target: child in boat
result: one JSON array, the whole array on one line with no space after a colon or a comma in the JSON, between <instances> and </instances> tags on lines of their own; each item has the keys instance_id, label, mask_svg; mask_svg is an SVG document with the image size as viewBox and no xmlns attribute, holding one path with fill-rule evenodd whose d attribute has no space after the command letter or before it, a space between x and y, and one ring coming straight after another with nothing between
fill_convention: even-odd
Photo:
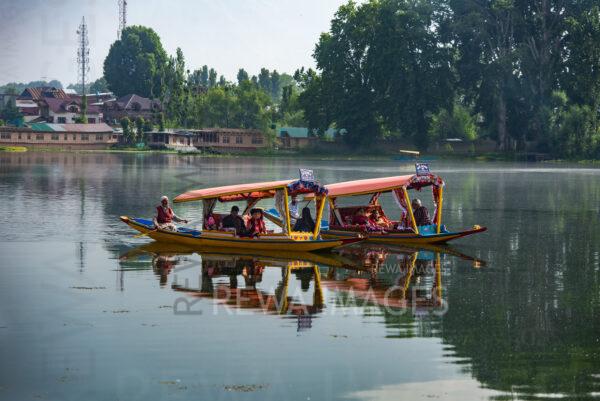
<instances>
[{"instance_id":1,"label":"child in boat","mask_svg":"<svg viewBox=\"0 0 600 401\"><path fill-rule=\"evenodd\" d=\"M388 222L384 217L380 215L379 211L377 209L373 209L371 212L369 220L370 220L370 224L375 227L377 227L381 229L385 229L390 228L390 224Z\"/></svg>"},{"instance_id":2,"label":"child in boat","mask_svg":"<svg viewBox=\"0 0 600 401\"><path fill-rule=\"evenodd\" d=\"M251 209L251 217L247 225L247 235L253 237L257 237L262 234L266 234L267 230L263 218L263 213L262 209L258 208Z\"/></svg>"},{"instance_id":3,"label":"child in boat","mask_svg":"<svg viewBox=\"0 0 600 401\"><path fill-rule=\"evenodd\" d=\"M167 196L162 196L160 205L156 207L157 211L157 215L153 221L155 227L161 229L173 231L177 231L177 227L173 222L182 222L187 224L188 221L177 216L169 205L169 200Z\"/></svg>"},{"instance_id":4,"label":"child in boat","mask_svg":"<svg viewBox=\"0 0 600 401\"><path fill-rule=\"evenodd\" d=\"M218 229L215 218L214 217L212 213L210 213L206 216L206 220L205 229L208 230L216 230Z\"/></svg>"},{"instance_id":5,"label":"child in boat","mask_svg":"<svg viewBox=\"0 0 600 401\"><path fill-rule=\"evenodd\" d=\"M381 228L373 224L366 212L364 208L361 208L353 218L353 224L359 225L368 231L381 231Z\"/></svg>"},{"instance_id":6,"label":"child in boat","mask_svg":"<svg viewBox=\"0 0 600 401\"><path fill-rule=\"evenodd\" d=\"M365 210L366 209L362 208L357 211L357 212L353 217L352 224L361 225L367 225L370 223Z\"/></svg>"},{"instance_id":7,"label":"child in boat","mask_svg":"<svg viewBox=\"0 0 600 401\"><path fill-rule=\"evenodd\" d=\"M313 219L309 208L305 206L302 210L302 217L297 220L293 228L293 231L304 232L313 232L315 228L315 223Z\"/></svg>"}]
</instances>

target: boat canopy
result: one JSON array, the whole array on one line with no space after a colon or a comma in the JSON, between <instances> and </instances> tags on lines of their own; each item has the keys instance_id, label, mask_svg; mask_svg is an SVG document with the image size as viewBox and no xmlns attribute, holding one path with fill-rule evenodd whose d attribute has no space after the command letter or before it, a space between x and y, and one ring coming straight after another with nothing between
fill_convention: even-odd
<instances>
[{"instance_id":1,"label":"boat canopy","mask_svg":"<svg viewBox=\"0 0 600 401\"><path fill-rule=\"evenodd\" d=\"M433 174L418 176L414 174L412 175L396 176L350 181L343 182L326 185L329 197L333 198L345 196L352 196L386 192L403 187L407 189L418 189L429 186L441 187L445 184L441 178ZM306 198L312 198L312 195L307 195Z\"/></svg>"},{"instance_id":2,"label":"boat canopy","mask_svg":"<svg viewBox=\"0 0 600 401\"><path fill-rule=\"evenodd\" d=\"M276 181L252 183L224 186L194 190L186 192L175 197L174 202L177 203L195 201L209 199L217 199L221 202L243 201L241 200L256 201L266 198L274 198L277 190L287 189L288 195L292 196L300 194L315 194L321 197L327 195L327 188L315 182L298 180L281 180Z\"/></svg>"}]
</instances>

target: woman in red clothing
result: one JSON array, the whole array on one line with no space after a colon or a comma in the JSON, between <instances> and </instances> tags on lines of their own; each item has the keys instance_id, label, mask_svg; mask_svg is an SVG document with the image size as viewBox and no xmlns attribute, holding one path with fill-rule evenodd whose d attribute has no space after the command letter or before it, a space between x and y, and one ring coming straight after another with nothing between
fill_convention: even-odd
<instances>
[{"instance_id":1,"label":"woman in red clothing","mask_svg":"<svg viewBox=\"0 0 600 401\"><path fill-rule=\"evenodd\" d=\"M177 216L169 205L169 200L167 196L161 196L161 205L156 207L157 211L157 215L154 219L154 224L157 228L169 230L173 231L177 231L177 228L174 222L179 222L188 223L188 221Z\"/></svg>"},{"instance_id":2,"label":"woman in red clothing","mask_svg":"<svg viewBox=\"0 0 600 401\"><path fill-rule=\"evenodd\" d=\"M262 234L266 234L267 230L263 218L263 213L261 209L257 208L251 210L251 217L247 224L247 235L252 237L256 237Z\"/></svg>"}]
</instances>

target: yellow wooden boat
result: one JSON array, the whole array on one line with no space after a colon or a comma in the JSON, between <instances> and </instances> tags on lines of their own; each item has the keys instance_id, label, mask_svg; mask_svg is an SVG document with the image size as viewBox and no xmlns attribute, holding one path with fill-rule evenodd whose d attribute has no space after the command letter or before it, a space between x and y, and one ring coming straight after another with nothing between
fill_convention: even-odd
<instances>
[{"instance_id":1,"label":"yellow wooden boat","mask_svg":"<svg viewBox=\"0 0 600 401\"><path fill-rule=\"evenodd\" d=\"M440 177L428 172L409 175L377 178L343 182L327 185L330 212L328 226L322 233L323 238L336 239L351 238L359 234L365 236L368 241L393 244L413 244L417 245L446 243L451 240L486 231L486 227L475 225L470 228L458 231L449 230L442 223L442 213L444 181ZM414 218L408 190L419 190L425 187L432 187L433 200L436 207L433 217L433 224L419 226ZM361 209L368 213L377 210L379 214L387 223L387 227L376 231L367 225L353 224L352 217ZM379 203L379 197L385 193L391 193L400 209L400 219L395 221L388 218ZM361 204L353 206L340 206L337 201L341 198L351 198L360 195L370 195L370 201L366 204ZM314 198L309 194L305 198L309 200Z\"/></svg>"},{"instance_id":2,"label":"yellow wooden boat","mask_svg":"<svg viewBox=\"0 0 600 401\"><path fill-rule=\"evenodd\" d=\"M174 199L174 203L202 201L204 221L211 215L218 221L224 217L213 212L218 202L247 202L242 216L246 216L263 199L274 199L277 207L284 219L281 232L268 232L255 237L242 237L231 231L209 229L204 222L202 230L198 230L181 227L176 231L156 228L151 220L121 216L121 220L134 229L157 241L175 243L188 246L248 249L266 251L276 251L281 250L297 252L307 252L325 250L358 242L363 239L358 237L323 239L320 235L320 224L327 195L327 189L316 182L299 179L244 184L194 190L179 195ZM289 196L311 194L316 202L316 224L313 232L296 232L292 230L289 208Z\"/></svg>"}]
</instances>

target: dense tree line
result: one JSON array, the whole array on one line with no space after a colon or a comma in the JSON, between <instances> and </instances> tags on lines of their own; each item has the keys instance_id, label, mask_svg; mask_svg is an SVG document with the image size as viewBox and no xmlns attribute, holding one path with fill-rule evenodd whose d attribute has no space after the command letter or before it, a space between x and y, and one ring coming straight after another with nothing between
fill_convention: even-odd
<instances>
[{"instance_id":1,"label":"dense tree line","mask_svg":"<svg viewBox=\"0 0 600 401\"><path fill-rule=\"evenodd\" d=\"M131 93L160 100L162 104L162 114L155 119L163 121L158 125L194 128L210 126L216 127L260 129L267 132L276 121L283 121L286 116L291 118L291 122L303 124L302 115L293 99L297 96L297 86L292 76L263 68L257 75L251 75L242 68L237 75L237 82L231 82L207 65L191 70L187 68L183 52L178 48L174 56L168 56L163 48L158 35L150 28L132 25L124 30L121 39L114 42L104 63L104 75L109 89L119 97ZM130 132L131 122L125 121L123 128ZM284 99L286 111L279 112L282 99Z\"/></svg>"},{"instance_id":2,"label":"dense tree line","mask_svg":"<svg viewBox=\"0 0 600 401\"><path fill-rule=\"evenodd\" d=\"M600 5L591 0L371 0L360 4L350 2L340 7L331 23L329 32L322 34L314 51L318 71L300 70L295 74L304 89L299 100L309 126L321 131L331 126L346 127L348 142L364 146L374 139L396 137L409 138L424 149L433 140L451 135L471 139L478 135L495 139L500 150L536 149L561 156L598 157L600 146L598 115L600 79Z\"/></svg>"}]
</instances>

